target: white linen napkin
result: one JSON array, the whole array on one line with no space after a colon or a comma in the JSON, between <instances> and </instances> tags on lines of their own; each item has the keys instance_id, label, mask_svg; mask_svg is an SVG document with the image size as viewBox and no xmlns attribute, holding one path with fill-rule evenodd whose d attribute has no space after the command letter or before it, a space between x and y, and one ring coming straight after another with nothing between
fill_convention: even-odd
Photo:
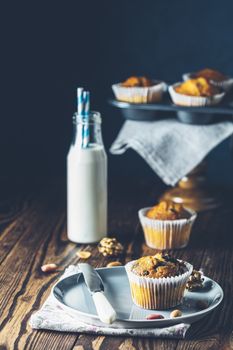
<instances>
[{"instance_id":1,"label":"white linen napkin","mask_svg":"<svg viewBox=\"0 0 233 350\"><path fill-rule=\"evenodd\" d=\"M212 149L233 133L233 123L230 121L224 121L219 123L207 125L193 125L183 124L173 119L143 122L131 121L129 120L125 122L120 132L110 149L111 154L123 154L129 147L138 152L163 181L168 185L175 185L179 180L190 172L195 166L199 164Z\"/></svg>"},{"instance_id":2,"label":"white linen napkin","mask_svg":"<svg viewBox=\"0 0 233 350\"><path fill-rule=\"evenodd\" d=\"M61 304L57 302L54 296L51 293L48 298L39 310L32 315L29 322L33 329L43 329L67 332L72 332L92 334L105 335L128 336L153 337L156 338L162 337L163 338L184 338L186 333L190 326L190 324L185 324L183 323L164 328L152 328L130 329L119 329L108 327L100 327L83 323L78 319L76 314L71 311L68 311L62 308ZM60 279L70 276L79 272L78 267L71 264L65 271Z\"/></svg>"}]
</instances>

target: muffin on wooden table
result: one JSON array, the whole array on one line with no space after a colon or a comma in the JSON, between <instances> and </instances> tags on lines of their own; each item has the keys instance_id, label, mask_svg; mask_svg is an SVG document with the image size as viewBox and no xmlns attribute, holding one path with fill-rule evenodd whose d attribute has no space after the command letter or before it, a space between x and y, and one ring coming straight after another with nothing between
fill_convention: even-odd
<instances>
[{"instance_id":1,"label":"muffin on wooden table","mask_svg":"<svg viewBox=\"0 0 233 350\"><path fill-rule=\"evenodd\" d=\"M185 208L180 204L175 203L167 201L163 201L153 207L144 208L138 211L139 217L144 233L146 243L149 247L161 250L173 249L182 248L187 246L189 240L192 227L197 215L193 210Z\"/></svg>"},{"instance_id":2,"label":"muffin on wooden table","mask_svg":"<svg viewBox=\"0 0 233 350\"><path fill-rule=\"evenodd\" d=\"M147 309L165 309L176 306L182 302L186 284L192 272L193 267L189 263L171 257L170 255L159 253L153 256L147 256L130 262L125 266L129 281L133 302L140 307Z\"/></svg>"}]
</instances>

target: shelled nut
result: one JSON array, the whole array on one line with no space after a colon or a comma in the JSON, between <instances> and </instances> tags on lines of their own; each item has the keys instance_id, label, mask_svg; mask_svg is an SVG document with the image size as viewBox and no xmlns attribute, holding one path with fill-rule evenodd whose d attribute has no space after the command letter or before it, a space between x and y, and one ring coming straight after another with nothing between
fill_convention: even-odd
<instances>
[{"instance_id":1,"label":"shelled nut","mask_svg":"<svg viewBox=\"0 0 233 350\"><path fill-rule=\"evenodd\" d=\"M170 313L170 318L182 317L180 316L182 316L182 312L178 309L174 310Z\"/></svg>"},{"instance_id":2,"label":"shelled nut","mask_svg":"<svg viewBox=\"0 0 233 350\"><path fill-rule=\"evenodd\" d=\"M122 264L121 263L117 261L114 261L109 263L108 262L107 267L111 267L122 266Z\"/></svg>"},{"instance_id":3,"label":"shelled nut","mask_svg":"<svg viewBox=\"0 0 233 350\"><path fill-rule=\"evenodd\" d=\"M203 288L203 284L204 280L202 276L203 276L202 272L195 270L194 269L186 284L186 289L188 289L190 291L196 291Z\"/></svg>"},{"instance_id":4,"label":"shelled nut","mask_svg":"<svg viewBox=\"0 0 233 350\"><path fill-rule=\"evenodd\" d=\"M103 254L103 256L119 256L123 251L123 246L118 242L116 238L109 238L105 237L99 242L98 247L99 252Z\"/></svg>"},{"instance_id":5,"label":"shelled nut","mask_svg":"<svg viewBox=\"0 0 233 350\"><path fill-rule=\"evenodd\" d=\"M151 314L145 317L147 318L145 319L149 320L164 319L164 316L160 314Z\"/></svg>"},{"instance_id":6,"label":"shelled nut","mask_svg":"<svg viewBox=\"0 0 233 350\"><path fill-rule=\"evenodd\" d=\"M80 258L83 259L87 259L91 256L91 252L89 251L79 251L75 254Z\"/></svg>"},{"instance_id":7,"label":"shelled nut","mask_svg":"<svg viewBox=\"0 0 233 350\"><path fill-rule=\"evenodd\" d=\"M58 268L58 266L54 263L49 263L51 264L46 264L41 266L41 270L44 272L52 272L57 270Z\"/></svg>"}]
</instances>

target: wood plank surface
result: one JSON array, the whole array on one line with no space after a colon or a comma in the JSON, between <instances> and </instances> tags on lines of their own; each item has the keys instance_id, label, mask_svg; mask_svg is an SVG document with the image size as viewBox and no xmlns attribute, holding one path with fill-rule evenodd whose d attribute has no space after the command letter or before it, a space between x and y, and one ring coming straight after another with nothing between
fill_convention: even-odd
<instances>
[{"instance_id":1,"label":"wood plank surface","mask_svg":"<svg viewBox=\"0 0 233 350\"><path fill-rule=\"evenodd\" d=\"M233 203L228 202L220 209L207 212L200 214L194 228L189 246L185 249L172 252L175 256L191 262L197 268L203 268L205 273L220 283L223 288L225 295L224 301L219 308L208 316L191 327L185 340L128 338L124 337L86 335L32 330L28 322L32 313L39 309L48 296L52 286L61 274L63 269L69 265L81 261L75 253L80 249L90 250L93 254L88 261L94 266L105 266L111 259L101 256L98 252L96 245L77 245L68 241L66 235L66 215L65 182L41 186L38 190L18 191L17 196L5 196L0 203L0 350L7 349L72 349L79 350L88 349L101 350L118 349L122 350L147 349L212 349L233 349L233 240L232 229ZM138 221L137 211L142 207L152 205L161 193L162 187L156 185L152 187L146 184L137 185L133 183L126 189L115 188L111 185L109 205L109 234L116 237L124 244L125 252L121 260L123 264L130 260L146 254L154 254L155 251L145 245L141 228ZM58 263L61 271L55 273L45 274L40 271L41 264L52 262Z\"/></svg>"}]
</instances>

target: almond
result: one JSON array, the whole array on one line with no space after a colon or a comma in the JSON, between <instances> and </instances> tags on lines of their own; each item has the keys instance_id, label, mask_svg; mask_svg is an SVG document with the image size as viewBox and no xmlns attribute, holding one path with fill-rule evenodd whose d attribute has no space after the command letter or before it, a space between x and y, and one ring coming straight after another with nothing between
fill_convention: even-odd
<instances>
[{"instance_id":1,"label":"almond","mask_svg":"<svg viewBox=\"0 0 233 350\"><path fill-rule=\"evenodd\" d=\"M147 318L145 319L149 320L164 319L164 316L160 314L151 314L145 317Z\"/></svg>"},{"instance_id":2,"label":"almond","mask_svg":"<svg viewBox=\"0 0 233 350\"><path fill-rule=\"evenodd\" d=\"M170 313L170 318L182 317L180 316L182 316L182 312L178 309L174 310Z\"/></svg>"},{"instance_id":3,"label":"almond","mask_svg":"<svg viewBox=\"0 0 233 350\"><path fill-rule=\"evenodd\" d=\"M44 272L52 272L57 270L58 266L54 263L49 263L51 264L46 264L42 266L41 265L41 270Z\"/></svg>"},{"instance_id":4,"label":"almond","mask_svg":"<svg viewBox=\"0 0 233 350\"><path fill-rule=\"evenodd\" d=\"M108 262L107 267L123 266L122 265L119 261L114 261L109 263Z\"/></svg>"},{"instance_id":5,"label":"almond","mask_svg":"<svg viewBox=\"0 0 233 350\"><path fill-rule=\"evenodd\" d=\"M91 256L91 252L89 251L79 251L75 254L80 258L83 259L87 259Z\"/></svg>"}]
</instances>

